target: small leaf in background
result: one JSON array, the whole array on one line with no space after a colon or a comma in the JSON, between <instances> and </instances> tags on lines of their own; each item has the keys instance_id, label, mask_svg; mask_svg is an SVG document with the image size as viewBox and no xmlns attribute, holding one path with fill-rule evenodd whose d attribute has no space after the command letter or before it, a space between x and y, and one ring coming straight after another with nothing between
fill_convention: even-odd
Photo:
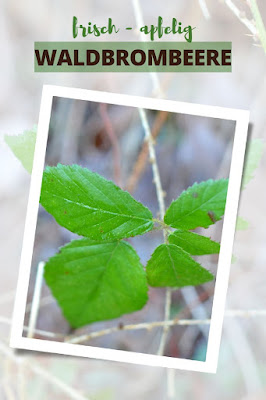
<instances>
[{"instance_id":1,"label":"small leaf in background","mask_svg":"<svg viewBox=\"0 0 266 400\"><path fill-rule=\"evenodd\" d=\"M20 161L25 169L30 173L32 172L32 168L36 139L37 128L35 125L32 130L27 130L23 132L24 133L16 136L7 135L3 136L5 141L14 154Z\"/></svg>"},{"instance_id":2,"label":"small leaf in background","mask_svg":"<svg viewBox=\"0 0 266 400\"><path fill-rule=\"evenodd\" d=\"M112 182L99 175L77 165L68 166L59 164L57 167L47 167L43 173L43 177L40 201L42 205L56 220L60 225L77 234L85 236L94 239L120 239L137 235L150 231L153 227L152 213L140 203L135 200L128 192L122 190Z\"/></svg>"},{"instance_id":3,"label":"small leaf in background","mask_svg":"<svg viewBox=\"0 0 266 400\"><path fill-rule=\"evenodd\" d=\"M254 173L257 168L263 153L264 147L264 142L260 139L253 139L247 147L247 151L244 168L241 188L244 189L251 179L254 177Z\"/></svg>"},{"instance_id":4,"label":"small leaf in background","mask_svg":"<svg viewBox=\"0 0 266 400\"><path fill-rule=\"evenodd\" d=\"M181 230L177 230L170 235L168 239L169 239L169 243L174 244L180 247L187 252L192 255L218 254L220 250L220 244L211 240L210 238L194 233L187 231Z\"/></svg>"},{"instance_id":5,"label":"small leaf in background","mask_svg":"<svg viewBox=\"0 0 266 400\"><path fill-rule=\"evenodd\" d=\"M49 259L45 266L45 279L53 294L62 309L64 315L72 327L80 327L95 322L116 318L124 314L140 310L148 300L148 290L145 273L135 250L125 241L104 242L93 242L89 239L80 239L72 242L61 248L59 253Z\"/></svg>"},{"instance_id":6,"label":"small leaf in background","mask_svg":"<svg viewBox=\"0 0 266 400\"><path fill-rule=\"evenodd\" d=\"M205 269L198 263L186 252L176 245L170 244L171 245L163 244L156 248L147 264L146 271L149 285L155 287L174 287L195 286L213 280L213 276L209 271Z\"/></svg>"},{"instance_id":7,"label":"small leaf in background","mask_svg":"<svg viewBox=\"0 0 266 400\"><path fill-rule=\"evenodd\" d=\"M233 253L231 259L231 264L232 264L236 263L237 259L237 258Z\"/></svg>"},{"instance_id":8,"label":"small leaf in background","mask_svg":"<svg viewBox=\"0 0 266 400\"><path fill-rule=\"evenodd\" d=\"M248 229L249 225L249 224L246 220L241 217L237 217L236 226L236 230L244 230Z\"/></svg>"},{"instance_id":9,"label":"small leaf in background","mask_svg":"<svg viewBox=\"0 0 266 400\"><path fill-rule=\"evenodd\" d=\"M188 230L200 227L208 228L211 225L220 220L224 213L227 195L228 179L221 179L215 181L211 179L200 183L196 183L181 193L179 198L172 202L170 206L166 212L164 220L166 224L176 228L184 229Z\"/></svg>"}]
</instances>

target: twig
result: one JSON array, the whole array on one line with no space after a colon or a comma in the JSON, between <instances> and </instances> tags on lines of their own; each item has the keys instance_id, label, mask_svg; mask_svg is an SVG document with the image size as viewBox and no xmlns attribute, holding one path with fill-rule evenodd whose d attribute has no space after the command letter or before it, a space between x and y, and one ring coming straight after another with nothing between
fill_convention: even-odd
<instances>
[{"instance_id":1,"label":"twig","mask_svg":"<svg viewBox=\"0 0 266 400\"><path fill-rule=\"evenodd\" d=\"M79 343L83 342L113 333L121 331L142 330L142 329L147 330L151 330L157 327L163 327L167 326L168 327L180 325L180 326L193 325L206 325L210 324L210 319L203 320L181 319L180 320L176 319L177 320L167 320L151 322L125 325L113 327L78 336L71 337L71 335L64 340L69 343Z\"/></svg>"},{"instance_id":2,"label":"twig","mask_svg":"<svg viewBox=\"0 0 266 400\"><path fill-rule=\"evenodd\" d=\"M175 398L175 370L173 369L167 369L167 395L169 400L174 400Z\"/></svg>"},{"instance_id":3,"label":"twig","mask_svg":"<svg viewBox=\"0 0 266 400\"><path fill-rule=\"evenodd\" d=\"M137 27L140 34L140 28L145 25L144 22L141 9L139 0L132 0L132 4ZM160 97L162 97L162 93L160 87L159 79L157 73L155 72L150 72L149 75L151 78L153 85L155 93L160 95ZM145 41L145 37L142 35L140 35L140 37L143 42Z\"/></svg>"},{"instance_id":4,"label":"twig","mask_svg":"<svg viewBox=\"0 0 266 400\"><path fill-rule=\"evenodd\" d=\"M31 338L34 336L34 332L36 325L39 307L40 298L43 279L43 274L45 262L39 262L37 269L36 281L35 284L31 311L29 321L28 337Z\"/></svg>"},{"instance_id":5,"label":"twig","mask_svg":"<svg viewBox=\"0 0 266 400\"><path fill-rule=\"evenodd\" d=\"M166 325L166 323L163 327L163 331L159 345L159 346L157 354L159 355L163 355L165 349L166 341L169 330L169 325ZM168 320L170 315L171 301L171 290L170 288L166 288L165 302L164 317L165 320Z\"/></svg>"},{"instance_id":6,"label":"twig","mask_svg":"<svg viewBox=\"0 0 266 400\"><path fill-rule=\"evenodd\" d=\"M65 335L42 330L40 329L36 329L35 328L34 333L45 337L54 338L61 338L61 339L65 337ZM0 323L4 323L5 324L10 325L12 324L12 320L9 318L2 316L0 316ZM24 326L23 329L24 331L28 332L30 328L28 326Z\"/></svg>"},{"instance_id":7,"label":"twig","mask_svg":"<svg viewBox=\"0 0 266 400\"><path fill-rule=\"evenodd\" d=\"M255 21L256 26L258 35L265 53L266 53L266 32L264 24L262 19L261 16L256 0L248 0L248 3L250 7L253 17Z\"/></svg>"},{"instance_id":8,"label":"twig","mask_svg":"<svg viewBox=\"0 0 266 400\"><path fill-rule=\"evenodd\" d=\"M161 219L163 219L165 209L164 202L164 197L162 189L161 184L159 173L157 165L156 160L152 137L150 133L149 125L147 123L146 115L143 110L139 112L143 121L143 126L145 131L145 135L148 140L148 146L151 160L153 168L154 179L156 187ZM138 29L145 24L143 18L139 0L132 0L132 3L134 11L136 22ZM153 83L155 93L159 94L162 98L163 93L161 91L158 75L153 72L149 72ZM165 343L169 327L164 327L159 348L161 348L161 342ZM170 289L168 287L166 290L166 301L167 305L170 311L170 303L168 304L167 300L171 293ZM165 241L167 233L164 230ZM142 36L141 38L144 42L145 39ZM168 316L168 311L164 313Z\"/></svg>"},{"instance_id":9,"label":"twig","mask_svg":"<svg viewBox=\"0 0 266 400\"><path fill-rule=\"evenodd\" d=\"M241 23L245 25L252 34L253 37L258 37L258 32L256 27L253 23L253 22L249 20L243 12L238 9L236 5L231 1L233 0L224 0L226 5L228 6L228 7L239 20Z\"/></svg>"},{"instance_id":10,"label":"twig","mask_svg":"<svg viewBox=\"0 0 266 400\"><path fill-rule=\"evenodd\" d=\"M11 363L9 359L7 358L4 362L2 374L3 378L2 377L0 384L0 388L2 385L6 398L6 400L16 400L16 397L14 393L13 382L10 381L10 374L11 376L10 369L10 365Z\"/></svg>"},{"instance_id":11,"label":"twig","mask_svg":"<svg viewBox=\"0 0 266 400\"><path fill-rule=\"evenodd\" d=\"M151 132L148 122L146 112L142 109L138 109L145 135L146 142L147 140L150 159L150 161L152 168L154 179L154 183L156 188L156 192L159 206L160 217L162 221L163 220L165 212L164 198L164 194L161 183L159 171L157 163L156 155L154 147L154 143Z\"/></svg>"},{"instance_id":12,"label":"twig","mask_svg":"<svg viewBox=\"0 0 266 400\"><path fill-rule=\"evenodd\" d=\"M124 330L124 331L137 330L143 330L141 329L151 330L157 327L168 326L168 327L181 325L182 326L209 325L211 319L180 319L176 318L172 320L150 322L144 323L132 324L108 328L103 330L97 331L79 336L70 336L64 340L71 343L79 343L83 342L99 337ZM225 317L242 317L244 318L264 316L266 317L266 309L262 310L225 310Z\"/></svg>"},{"instance_id":13,"label":"twig","mask_svg":"<svg viewBox=\"0 0 266 400\"><path fill-rule=\"evenodd\" d=\"M2 379L0 382L0 387L2 386L4 392L6 397L4 398L7 400L16 400L16 398L11 388L11 387L10 383L8 379Z\"/></svg>"},{"instance_id":14,"label":"twig","mask_svg":"<svg viewBox=\"0 0 266 400\"><path fill-rule=\"evenodd\" d=\"M149 152L150 160L152 167L154 182L156 189L157 198L159 206L159 211L161 220L163 220L165 212L164 196L157 162L153 139L151 133L146 114L143 109L139 109L140 118L144 129L145 135L145 139L147 140ZM158 351L158 355L162 355L164 352L167 336L169 330L169 326L164 325L162 334L159 345ZM164 313L164 319L168 321L169 317L171 304L171 288L166 288L165 308ZM163 230L164 238L165 242L167 242L167 233L165 229Z\"/></svg>"},{"instance_id":15,"label":"twig","mask_svg":"<svg viewBox=\"0 0 266 400\"><path fill-rule=\"evenodd\" d=\"M257 310L253 309L250 310L226 310L225 312L225 316L228 317L241 317L246 318L262 316L266 316L266 309Z\"/></svg>"},{"instance_id":16,"label":"twig","mask_svg":"<svg viewBox=\"0 0 266 400\"><path fill-rule=\"evenodd\" d=\"M54 298L50 296L46 296L41 299L39 304L39 308L55 303L55 299ZM33 302L29 302L26 307L26 313L29 313L31 311L32 303Z\"/></svg>"},{"instance_id":17,"label":"twig","mask_svg":"<svg viewBox=\"0 0 266 400\"><path fill-rule=\"evenodd\" d=\"M84 335L87 339L85 340L89 340L95 337L103 336L105 335L123 330L132 330L145 329L149 330L157 327L164 326L164 321L155 322L143 324L139 324L125 325L123 328L119 327L115 327L99 331ZM256 317L266 317L266 310L225 310L225 317L255 318ZM166 326L173 326L178 325L189 326L193 325L194 326L198 324L201 325L209 325L209 319L179 319L175 318L175 319L166 322ZM46 337L62 339L65 338L64 334L57 333L36 329L34 333ZM12 321L5 317L0 316L0 323L4 323L10 325ZM28 331L29 327L24 326L23 330Z\"/></svg>"},{"instance_id":18,"label":"twig","mask_svg":"<svg viewBox=\"0 0 266 400\"><path fill-rule=\"evenodd\" d=\"M3 316L0 316L0 323L2 323L6 324L11 325L12 323L11 319L8 318Z\"/></svg>"},{"instance_id":19,"label":"twig","mask_svg":"<svg viewBox=\"0 0 266 400\"><path fill-rule=\"evenodd\" d=\"M25 367L21 362L18 366L18 378L17 382L18 388L19 400L27 400L26 397L26 393L25 382L26 384L25 374L26 372Z\"/></svg>"},{"instance_id":20,"label":"twig","mask_svg":"<svg viewBox=\"0 0 266 400\"><path fill-rule=\"evenodd\" d=\"M133 168L132 174L129 178L128 182L127 189L130 193L134 192L136 186L143 173L144 170L147 163L148 153L148 147L147 142L144 142L141 150ZM155 121L151 131L152 138L155 140L159 134L161 129L161 128L166 120L168 115L168 112L164 111L159 111L155 119Z\"/></svg>"},{"instance_id":21,"label":"twig","mask_svg":"<svg viewBox=\"0 0 266 400\"><path fill-rule=\"evenodd\" d=\"M42 336L49 338L53 338L62 339L66 336L65 335L58 333L54 333L52 332L39 329L35 329L34 332L35 336L36 334ZM29 327L25 326L24 325L23 330L27 332L29 331Z\"/></svg>"},{"instance_id":22,"label":"twig","mask_svg":"<svg viewBox=\"0 0 266 400\"><path fill-rule=\"evenodd\" d=\"M69 398L76 400L89 400L89 398L86 394L86 397L53 375L46 370L33 363L32 360L26 357L22 358L21 357L17 357L14 353L4 342L0 341L0 352L17 364L22 364L26 367L30 369L37 374L42 378L52 384L58 388Z\"/></svg>"},{"instance_id":23,"label":"twig","mask_svg":"<svg viewBox=\"0 0 266 400\"><path fill-rule=\"evenodd\" d=\"M206 3L205 0L199 0L199 5L201 9L203 15L206 20L209 20L210 18L211 17Z\"/></svg>"},{"instance_id":24,"label":"twig","mask_svg":"<svg viewBox=\"0 0 266 400\"><path fill-rule=\"evenodd\" d=\"M100 114L104 124L106 132L111 142L112 147L113 151L114 176L114 179L117 185L121 186L122 185L121 176L121 169L120 152L119 143L117 137L115 133L109 116L107 110L107 106L105 103L101 103L99 108L100 110Z\"/></svg>"},{"instance_id":25,"label":"twig","mask_svg":"<svg viewBox=\"0 0 266 400\"><path fill-rule=\"evenodd\" d=\"M258 369L255 358L244 331L237 321L236 319L231 319L229 324L225 324L225 332L229 340L229 343L231 347L243 376L243 380L249 395L253 394L263 389L263 387Z\"/></svg>"},{"instance_id":26,"label":"twig","mask_svg":"<svg viewBox=\"0 0 266 400\"><path fill-rule=\"evenodd\" d=\"M186 303L190 305L191 304L195 304L195 306L193 307L189 307L190 312L193 319L207 319L208 317L207 311L202 302L198 301L199 296L197 291L196 290L193 286L190 286L182 288L182 295ZM204 326L200 326L200 330L206 341L208 341L208 337L209 331L208 327Z\"/></svg>"}]
</instances>

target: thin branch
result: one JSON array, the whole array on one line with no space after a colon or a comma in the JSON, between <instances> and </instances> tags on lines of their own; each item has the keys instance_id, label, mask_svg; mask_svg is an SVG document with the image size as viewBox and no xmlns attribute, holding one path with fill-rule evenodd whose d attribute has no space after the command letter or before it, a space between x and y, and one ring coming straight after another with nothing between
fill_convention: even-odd
<instances>
[{"instance_id":1,"label":"thin branch","mask_svg":"<svg viewBox=\"0 0 266 400\"><path fill-rule=\"evenodd\" d=\"M150 161L152 168L154 179L154 183L156 188L156 192L159 206L160 217L162 221L163 220L165 212L164 195L161 182L155 151L154 146L154 142L148 122L146 112L142 109L138 109L139 111L140 116L145 135L146 142L147 140L150 159Z\"/></svg>"},{"instance_id":2,"label":"thin branch","mask_svg":"<svg viewBox=\"0 0 266 400\"><path fill-rule=\"evenodd\" d=\"M106 335L110 333L118 332L122 330L132 330L145 329L149 330L159 326L164 326L164 321L155 322L143 324L139 324L125 325L122 329L120 326L111 328L105 330L99 331L84 335L88 340L92 339L92 338ZM256 317L266 317L266 309L258 310L253 309L249 310L225 310L225 317L255 318ZM197 319L193 320L189 319L178 319L176 318L167 322L166 323L166 326L185 325L197 325L198 323L201 325L208 325L209 320ZM45 331L40 329L36 329L35 334L49 338L53 338L64 339L66 335L59 333L54 333L49 331ZM11 325L12 321L8 318L0 315L0 323ZM24 325L23 330L27 332L30 328ZM188 311L192 307L188 307ZM75 339L75 337L72 338Z\"/></svg>"},{"instance_id":3,"label":"thin branch","mask_svg":"<svg viewBox=\"0 0 266 400\"><path fill-rule=\"evenodd\" d=\"M153 329L157 327L163 327L167 326L168 327L180 325L180 326L193 325L206 325L210 324L210 319L203 320L199 320L185 319L179 320L167 320L151 322L144 323L132 324L122 326L118 326L109 328L86 334L79 336L70 336L65 339L66 342L71 343L79 343L87 341L96 338L110 334L120 331L142 330L143 329L148 331Z\"/></svg>"},{"instance_id":4,"label":"thin branch","mask_svg":"<svg viewBox=\"0 0 266 400\"><path fill-rule=\"evenodd\" d=\"M264 24L258 7L256 0L248 0L248 3L250 7L253 17L255 21L256 26L258 35L265 53L266 53L266 32Z\"/></svg>"},{"instance_id":5,"label":"thin branch","mask_svg":"<svg viewBox=\"0 0 266 400\"><path fill-rule=\"evenodd\" d=\"M24 365L20 363L18 366L18 375L17 380L18 394L19 400L27 400L26 397L26 380L25 373L26 375L26 370Z\"/></svg>"},{"instance_id":6,"label":"thin branch","mask_svg":"<svg viewBox=\"0 0 266 400\"><path fill-rule=\"evenodd\" d=\"M11 319L8 318L4 316L0 316L0 323L5 323L3 324L11 325L12 323Z\"/></svg>"},{"instance_id":7,"label":"thin branch","mask_svg":"<svg viewBox=\"0 0 266 400\"><path fill-rule=\"evenodd\" d=\"M35 328L34 333L45 337L54 338L61 338L61 339L65 337L65 335L42 330L40 329L36 329ZM5 324L10 325L12 324L12 320L9 318L2 316L0 316L0 323L4 323ZM23 329L23 330L27 332L31 329L27 326L24 326Z\"/></svg>"},{"instance_id":8,"label":"thin branch","mask_svg":"<svg viewBox=\"0 0 266 400\"><path fill-rule=\"evenodd\" d=\"M153 172L154 182L156 188L156 192L159 206L159 211L161 220L163 220L165 212L164 196L157 162L153 139L152 136L145 111L143 109L139 109L139 113L145 134L145 138L148 144L149 154ZM163 326L163 330L159 345L158 351L158 355L162 355L164 352L167 337L169 329L169 325L168 327L167 324ZM166 288L165 306L164 315L164 319L167 320L169 319L171 303L171 288ZM167 232L164 228L163 232L164 236L164 241L167 242Z\"/></svg>"},{"instance_id":9,"label":"thin branch","mask_svg":"<svg viewBox=\"0 0 266 400\"><path fill-rule=\"evenodd\" d=\"M99 108L100 110L100 114L103 121L106 133L110 139L113 151L114 176L115 183L120 186L122 185L121 174L121 161L119 143L117 137L115 133L109 116L107 110L107 104L103 103L101 103Z\"/></svg>"},{"instance_id":10,"label":"thin branch","mask_svg":"<svg viewBox=\"0 0 266 400\"><path fill-rule=\"evenodd\" d=\"M207 5L205 0L199 0L199 5L201 9L203 15L206 20L209 20L211 18Z\"/></svg>"},{"instance_id":11,"label":"thin branch","mask_svg":"<svg viewBox=\"0 0 266 400\"><path fill-rule=\"evenodd\" d=\"M135 188L143 173L145 169L147 163L148 155L148 147L147 142L144 142L141 150L133 168L133 170L130 177L129 178L128 182L127 189L130 193L134 192ZM155 140L159 134L162 127L167 118L168 114L168 112L164 111L159 111L155 119L151 132L152 138Z\"/></svg>"},{"instance_id":12,"label":"thin branch","mask_svg":"<svg viewBox=\"0 0 266 400\"><path fill-rule=\"evenodd\" d=\"M206 310L205 303L200 301L199 300L199 295L196 289L192 286L188 286L181 289L182 295L186 303L186 304L190 305L192 304L195 306L189 306L189 310L193 319L207 319L209 316ZM201 332L207 343L208 339L209 331L208 327L204 326L200 326L199 329Z\"/></svg>"},{"instance_id":13,"label":"thin branch","mask_svg":"<svg viewBox=\"0 0 266 400\"><path fill-rule=\"evenodd\" d=\"M66 336L63 334L50 332L50 331L43 330L39 329L35 329L34 332L35 336L36 334L42 336L49 338L62 339ZM29 332L29 327L25 326L24 325L23 329L25 332Z\"/></svg>"},{"instance_id":14,"label":"thin branch","mask_svg":"<svg viewBox=\"0 0 266 400\"><path fill-rule=\"evenodd\" d=\"M140 28L145 25L139 0L132 0L132 4L137 27L140 35L140 33ZM154 89L154 92L162 97L162 94L159 81L158 74L155 72L150 72L149 75L151 78ZM142 35L139 36L142 41L145 41L145 37Z\"/></svg>"},{"instance_id":15,"label":"thin branch","mask_svg":"<svg viewBox=\"0 0 266 400\"><path fill-rule=\"evenodd\" d=\"M22 364L29 369L29 368L35 373L45 380L50 384L54 385L58 388L65 394L66 398L70 398L74 400L89 400L88 395L84 396L79 392L55 376L49 373L49 371L40 367L33 362L31 358L26 357L22 358L15 355L14 351L11 350L4 342L0 341L0 352L8 358L17 364L21 365Z\"/></svg>"},{"instance_id":16,"label":"thin branch","mask_svg":"<svg viewBox=\"0 0 266 400\"><path fill-rule=\"evenodd\" d=\"M139 330L145 329L147 330L151 330L157 327L169 326L168 327L181 325L182 326L209 325L211 319L180 319L176 318L172 320L159 321L136 324L132 324L108 328L103 330L97 331L79 336L69 336L64 340L70 343L79 343L83 342L99 337L107 335L112 333L124 331ZM241 317L245 318L256 317L266 317L266 309L262 310L225 310L225 317Z\"/></svg>"},{"instance_id":17,"label":"thin branch","mask_svg":"<svg viewBox=\"0 0 266 400\"><path fill-rule=\"evenodd\" d=\"M6 399L7 400L16 400L16 397L14 391L13 384L14 382L10 380L11 373L10 368L11 363L9 359L7 358L8 359L4 360L2 367L3 370L1 375L3 376L0 383L0 387L2 386L5 393Z\"/></svg>"},{"instance_id":18,"label":"thin branch","mask_svg":"<svg viewBox=\"0 0 266 400\"><path fill-rule=\"evenodd\" d=\"M16 397L13 392L11 386L9 379L2 379L0 382L0 387L2 387L6 397L5 396L6 400L16 400Z\"/></svg>"},{"instance_id":19,"label":"thin branch","mask_svg":"<svg viewBox=\"0 0 266 400\"><path fill-rule=\"evenodd\" d=\"M34 333L36 325L39 307L43 277L44 265L46 264L43 262L39 262L37 269L37 272L35 284L33 297L32 304L29 321L28 337L31 338L34 336Z\"/></svg>"},{"instance_id":20,"label":"thin branch","mask_svg":"<svg viewBox=\"0 0 266 400\"><path fill-rule=\"evenodd\" d=\"M54 298L50 296L46 296L41 299L39 304L39 308L55 303L55 298ZM26 313L29 313L31 311L32 303L33 302L29 302L26 307Z\"/></svg>"},{"instance_id":21,"label":"thin branch","mask_svg":"<svg viewBox=\"0 0 266 400\"><path fill-rule=\"evenodd\" d=\"M163 355L165 349L166 341L169 330L169 325L165 324L163 327L163 331L159 345L158 351L157 354L159 355ZM171 289L169 288L166 289L165 301L164 318L166 322L168 320L170 316L171 302Z\"/></svg>"},{"instance_id":22,"label":"thin branch","mask_svg":"<svg viewBox=\"0 0 266 400\"><path fill-rule=\"evenodd\" d=\"M233 310L226 310L225 312L225 316L228 317L237 317L248 318L262 316L266 316L266 309L257 310L253 309L247 310L235 310L231 309Z\"/></svg>"},{"instance_id":23,"label":"thin branch","mask_svg":"<svg viewBox=\"0 0 266 400\"><path fill-rule=\"evenodd\" d=\"M136 22L138 29L144 25L144 21L140 4L139 0L132 0L132 3L134 11ZM161 218L163 221L165 207L164 204L164 193L163 193L160 181L159 170L158 173L159 180L156 181L156 177L154 174L155 185L156 183L157 195L159 190L160 196L158 200L160 211ZM145 130L145 134L148 139L148 143L150 158L153 159L153 155L155 156L154 146L153 145L153 141L148 124L144 121L146 120L144 111L142 109L142 117L144 114L143 125L146 125L147 130ZM155 94L159 94L163 98L163 94L161 91L159 79L157 74L153 72L149 72L153 83L154 89ZM171 292L168 287L166 290L166 298L165 302L169 311L165 307L165 320L167 317L169 315L171 303ZM164 326L163 332L160 343L159 348L165 347L165 344L169 328ZM157 166L156 157L154 157L154 162L151 164ZM164 236L166 242L167 239L167 232L164 231ZM156 168L158 171L158 167L153 167L153 173L156 173ZM142 35L140 39L144 40ZM170 301L167 300L170 296ZM161 345L162 341L164 343Z\"/></svg>"},{"instance_id":24,"label":"thin branch","mask_svg":"<svg viewBox=\"0 0 266 400\"><path fill-rule=\"evenodd\" d=\"M255 358L251 347L246 336L245 332L239 324L237 319L231 319L229 324L225 324L225 332L229 343L237 361L243 376L243 381L246 387L246 389L249 395L256 393L261 390L262 390L263 386L261 381L257 363Z\"/></svg>"},{"instance_id":25,"label":"thin branch","mask_svg":"<svg viewBox=\"0 0 266 400\"><path fill-rule=\"evenodd\" d=\"M253 37L257 38L258 36L258 32L256 27L251 20L248 19L243 11L239 10L237 6L231 1L233 0L224 0L227 6L239 20L241 23L245 25L252 34Z\"/></svg>"},{"instance_id":26,"label":"thin branch","mask_svg":"<svg viewBox=\"0 0 266 400\"><path fill-rule=\"evenodd\" d=\"M167 369L167 395L169 400L173 400L176 398L175 395L175 370L173 369Z\"/></svg>"}]
</instances>

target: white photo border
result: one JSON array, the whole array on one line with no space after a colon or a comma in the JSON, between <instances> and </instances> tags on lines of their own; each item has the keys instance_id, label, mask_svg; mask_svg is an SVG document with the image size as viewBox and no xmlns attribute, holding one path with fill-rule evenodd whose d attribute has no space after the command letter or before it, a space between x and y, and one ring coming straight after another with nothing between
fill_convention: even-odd
<instances>
[{"instance_id":1,"label":"white photo border","mask_svg":"<svg viewBox=\"0 0 266 400\"><path fill-rule=\"evenodd\" d=\"M18 280L11 333L10 346L17 349L24 349L52 353L84 357L123 362L151 366L155 366L211 373L215 373L217 368L223 321L230 269L234 237L245 152L249 120L249 111L159 99L133 96L97 91L48 85L44 85L43 88L31 182ZM99 102L146 109L161 110L177 113L236 121L227 199L222 232L221 245L216 280L207 350L206 361L201 361L138 353L119 350L101 348L84 345L23 337L23 328L27 296L38 211L39 201L49 128L53 97L58 97L81 100Z\"/></svg>"}]
</instances>

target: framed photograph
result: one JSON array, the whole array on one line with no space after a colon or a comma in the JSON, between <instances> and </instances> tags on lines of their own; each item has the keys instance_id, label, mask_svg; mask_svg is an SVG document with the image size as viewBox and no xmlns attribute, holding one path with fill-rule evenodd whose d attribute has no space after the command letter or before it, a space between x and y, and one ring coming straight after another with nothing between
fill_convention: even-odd
<instances>
[{"instance_id":1,"label":"framed photograph","mask_svg":"<svg viewBox=\"0 0 266 400\"><path fill-rule=\"evenodd\" d=\"M44 86L42 97L28 206L10 343L14 348L110 360L138 364L215 373L217 365L231 261L249 119L249 111L203 105L54 86Z\"/></svg>"}]
</instances>

